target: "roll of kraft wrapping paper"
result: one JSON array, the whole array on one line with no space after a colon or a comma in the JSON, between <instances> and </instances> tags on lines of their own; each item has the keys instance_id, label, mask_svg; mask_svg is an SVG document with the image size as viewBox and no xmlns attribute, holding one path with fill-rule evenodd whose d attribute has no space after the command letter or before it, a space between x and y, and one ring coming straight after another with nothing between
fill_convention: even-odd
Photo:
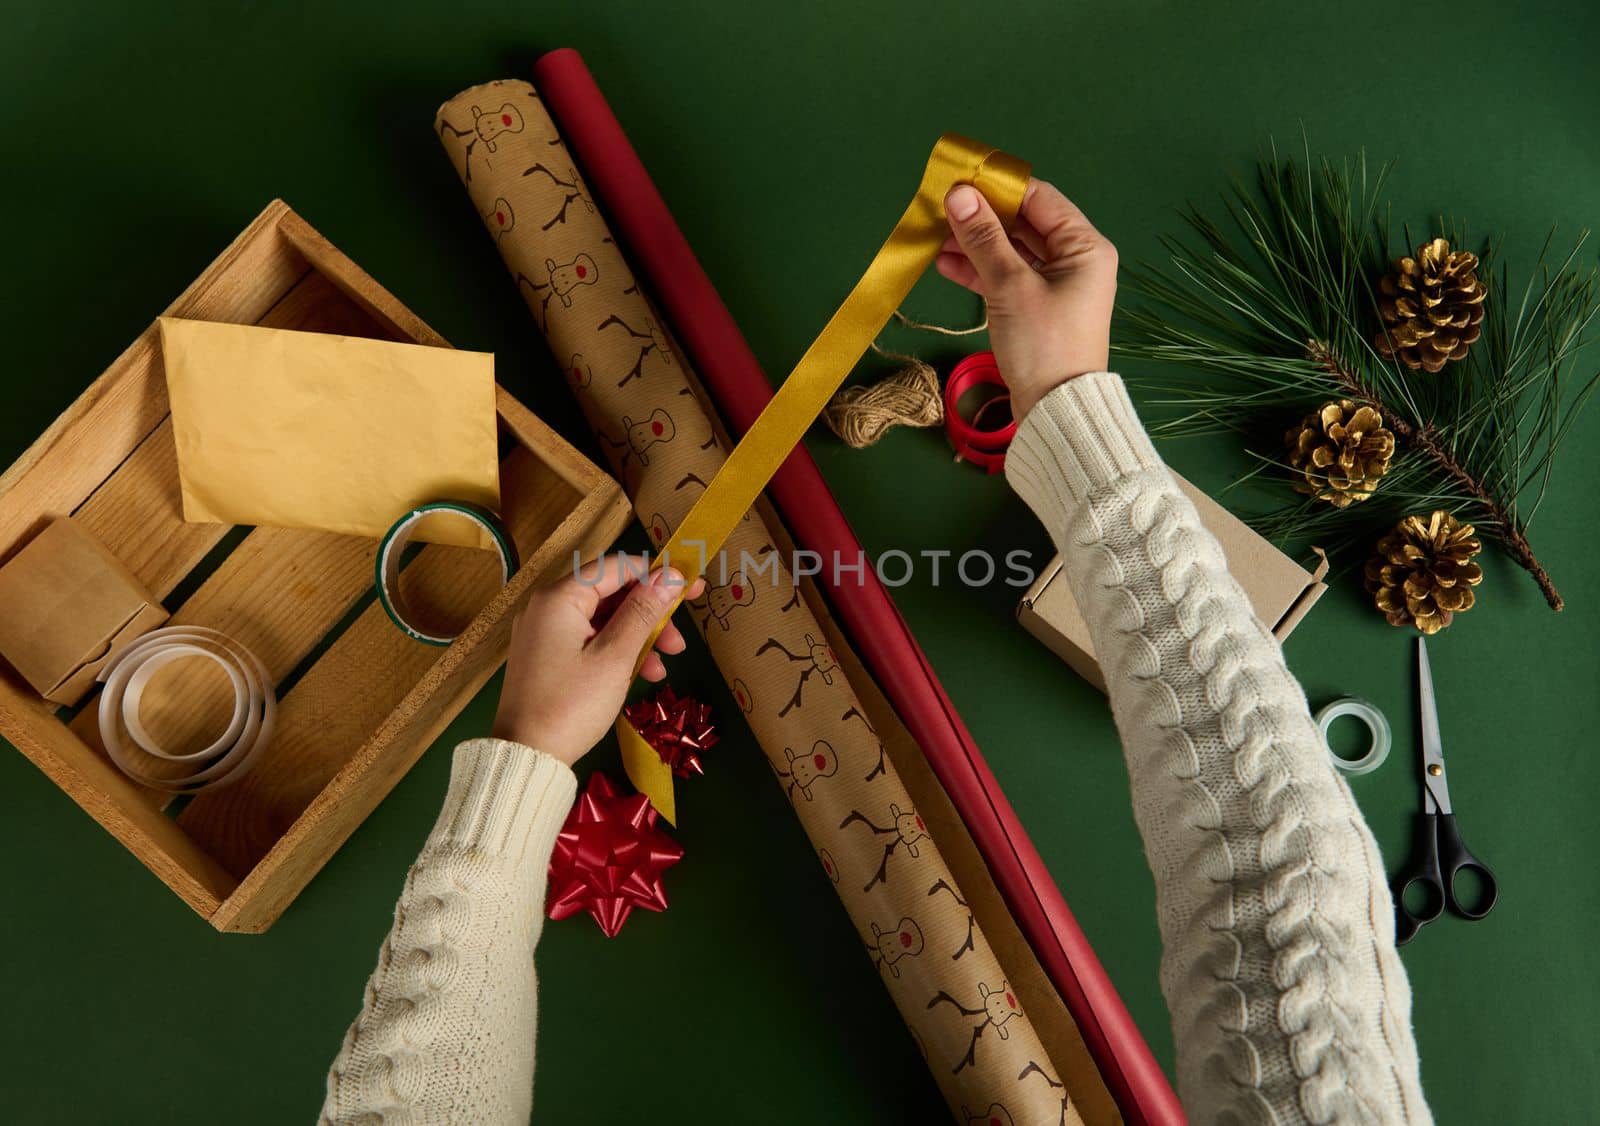
<instances>
[{"instance_id":1,"label":"roll of kraft wrapping paper","mask_svg":"<svg viewBox=\"0 0 1600 1126\"><path fill-rule=\"evenodd\" d=\"M1067 1004L1128 1122L1172 1124L1185 1119L1178 1101L979 750L889 594L870 566L854 581L840 581L828 592L857 650L922 749L972 834L1022 931ZM638 270L737 437L745 433L772 397L772 387L577 51L564 48L544 55L534 69L540 93ZM807 451L798 446L769 485L769 493L800 546L827 558L858 559L864 552Z\"/></svg>"},{"instance_id":2,"label":"roll of kraft wrapping paper","mask_svg":"<svg viewBox=\"0 0 1600 1126\"><path fill-rule=\"evenodd\" d=\"M709 572L707 593L688 607L772 766L950 1107L964 1120L989 1111L1018 1123L1082 1122L987 938L960 903L967 902L871 725L762 519L748 513L724 545L724 557L749 569ZM707 412L696 396L674 342L638 286L532 86L502 81L466 91L440 109L438 132L543 332L578 393L581 405L655 543L664 543L726 459Z\"/></svg>"}]
</instances>

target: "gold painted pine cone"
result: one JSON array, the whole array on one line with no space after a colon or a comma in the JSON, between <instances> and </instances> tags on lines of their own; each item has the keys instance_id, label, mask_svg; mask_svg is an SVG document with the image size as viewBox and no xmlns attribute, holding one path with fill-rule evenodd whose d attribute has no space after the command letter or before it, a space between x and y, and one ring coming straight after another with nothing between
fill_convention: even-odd
<instances>
[{"instance_id":1,"label":"gold painted pine cone","mask_svg":"<svg viewBox=\"0 0 1600 1126\"><path fill-rule=\"evenodd\" d=\"M1365 566L1366 587L1392 626L1413 626L1429 636L1450 625L1454 614L1470 609L1476 600L1472 588L1482 580L1481 566L1472 561L1482 548L1471 524L1463 524L1447 512L1438 509L1429 516L1409 515L1377 542L1377 553Z\"/></svg>"},{"instance_id":2,"label":"gold painted pine cone","mask_svg":"<svg viewBox=\"0 0 1600 1126\"><path fill-rule=\"evenodd\" d=\"M1379 311L1385 326L1374 337L1374 346L1384 358L1398 357L1407 367L1437 374L1448 361L1463 359L1481 334L1487 288L1477 275L1478 256L1466 251L1451 251L1448 241L1440 237L1417 248L1416 256L1396 259L1394 271L1380 281Z\"/></svg>"},{"instance_id":3,"label":"gold painted pine cone","mask_svg":"<svg viewBox=\"0 0 1600 1126\"><path fill-rule=\"evenodd\" d=\"M1339 399L1325 404L1285 434L1289 465L1304 477L1295 487L1340 509L1370 497L1388 468L1395 449L1395 435L1383 426L1380 414L1372 406Z\"/></svg>"}]
</instances>

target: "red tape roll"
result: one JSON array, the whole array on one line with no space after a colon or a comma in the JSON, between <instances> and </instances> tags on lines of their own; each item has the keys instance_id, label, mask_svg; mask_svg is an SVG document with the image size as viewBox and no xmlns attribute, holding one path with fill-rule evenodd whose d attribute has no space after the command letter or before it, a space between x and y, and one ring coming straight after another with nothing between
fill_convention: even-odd
<instances>
[{"instance_id":1,"label":"red tape roll","mask_svg":"<svg viewBox=\"0 0 1600 1126\"><path fill-rule=\"evenodd\" d=\"M1003 403L1009 412L1010 401L993 352L982 352L963 358L951 372L944 391L946 433L960 460L970 461L991 475L1003 469L1006 450L1018 429L1015 417L998 429L986 430L977 425L985 412ZM1003 393L982 403L969 420L958 412L959 401L969 390L984 386L998 386Z\"/></svg>"}]
</instances>

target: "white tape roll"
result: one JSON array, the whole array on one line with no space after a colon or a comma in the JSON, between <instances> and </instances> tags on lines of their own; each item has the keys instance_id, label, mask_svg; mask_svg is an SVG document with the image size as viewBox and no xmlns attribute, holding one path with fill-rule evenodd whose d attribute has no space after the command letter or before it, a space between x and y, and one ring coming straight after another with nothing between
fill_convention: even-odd
<instances>
[{"instance_id":1,"label":"white tape roll","mask_svg":"<svg viewBox=\"0 0 1600 1126\"><path fill-rule=\"evenodd\" d=\"M146 786L176 793L193 793L235 781L253 765L272 735L277 703L276 695L266 668L248 649L218 631L198 626L179 626L155 630L141 637L106 665L96 678L105 684L99 702L98 720L102 742L110 758L123 772ZM144 726L140 712L143 693L157 671L175 661L197 657L213 662L229 678L234 692L234 713L224 732L204 749L186 754L170 753L159 745ZM187 773L153 773L141 767L122 740L123 727L134 744L149 757L185 766Z\"/></svg>"},{"instance_id":2,"label":"white tape roll","mask_svg":"<svg viewBox=\"0 0 1600 1126\"><path fill-rule=\"evenodd\" d=\"M1378 768L1387 759L1392 743L1391 728L1385 715L1370 703L1360 698L1348 697L1331 702L1317 713L1315 719L1326 741L1332 721L1344 716L1351 716L1358 719L1368 727L1372 737L1371 745L1365 754L1355 759L1347 759L1329 750L1330 759L1338 769L1350 775L1364 775Z\"/></svg>"}]
</instances>

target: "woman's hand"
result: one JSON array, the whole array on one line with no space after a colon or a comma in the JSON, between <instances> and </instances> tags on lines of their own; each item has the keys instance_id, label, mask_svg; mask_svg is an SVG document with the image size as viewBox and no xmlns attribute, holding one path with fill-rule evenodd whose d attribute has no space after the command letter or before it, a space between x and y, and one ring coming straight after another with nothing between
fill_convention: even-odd
<instances>
[{"instance_id":1,"label":"woman's hand","mask_svg":"<svg viewBox=\"0 0 1600 1126\"><path fill-rule=\"evenodd\" d=\"M574 576L532 594L513 627L503 689L492 733L496 737L528 745L572 765L609 732L624 702L638 654L683 587L682 576L666 567L639 579L648 563L644 557L619 554L595 560ZM644 678L655 683L666 676L661 654L678 654L686 648L682 633L668 621L640 671ZM685 596L696 597L705 584L699 579Z\"/></svg>"},{"instance_id":2,"label":"woman's hand","mask_svg":"<svg viewBox=\"0 0 1600 1126\"><path fill-rule=\"evenodd\" d=\"M1035 179L1028 184L1014 234L1008 238L995 212L979 191L963 184L947 195L945 205L953 233L937 261L938 272L987 299L990 337L1000 371L1010 390L1015 418L1021 419L1045 394L1071 377L1108 368L1110 323L1116 288L1117 255L1114 247L1062 193L1051 184Z\"/></svg>"}]
</instances>

